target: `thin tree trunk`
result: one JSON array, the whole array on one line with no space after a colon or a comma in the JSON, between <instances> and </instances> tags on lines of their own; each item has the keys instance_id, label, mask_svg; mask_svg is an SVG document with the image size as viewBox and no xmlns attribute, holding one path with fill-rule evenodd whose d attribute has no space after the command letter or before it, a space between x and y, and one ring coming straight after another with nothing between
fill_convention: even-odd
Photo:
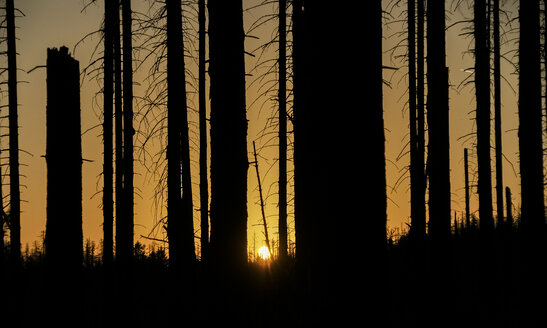
<instances>
[{"instance_id":1,"label":"thin tree trunk","mask_svg":"<svg viewBox=\"0 0 547 328\"><path fill-rule=\"evenodd\" d=\"M288 246L287 241L287 114L286 91L286 75L287 77L286 67L286 0L279 0L278 6L279 8L279 56L278 60L279 70L279 88L278 92L279 112L279 183L279 200L278 204L279 212L278 224L279 230L279 258L282 262L286 259Z\"/></svg>"},{"instance_id":2,"label":"thin tree trunk","mask_svg":"<svg viewBox=\"0 0 547 328\"><path fill-rule=\"evenodd\" d=\"M425 23L424 0L418 0L417 7L417 96L417 160L416 165L420 168L417 171L418 178L417 179L419 192L415 195L420 198L416 201L416 205L420 205L419 210L416 214L417 218L416 223L418 225L416 231L425 240L426 226L426 186L427 184L425 172L425 90L424 82L425 78L425 65L424 45L425 39L424 34Z\"/></svg>"},{"instance_id":3,"label":"thin tree trunk","mask_svg":"<svg viewBox=\"0 0 547 328\"><path fill-rule=\"evenodd\" d=\"M415 234L420 234L421 223L418 214L418 208L424 205L419 203L421 200L418 194L421 192L418 185L420 177L418 172L419 168L418 159L419 154L417 140L417 115L416 108L417 97L416 90L417 88L416 81L416 8L414 0L407 0L408 30L408 71L409 93L409 115L410 145L410 163L409 167L410 174L411 206L411 234L413 238Z\"/></svg>"},{"instance_id":4,"label":"thin tree trunk","mask_svg":"<svg viewBox=\"0 0 547 328\"><path fill-rule=\"evenodd\" d=\"M464 164L465 186L465 217L466 227L469 228L470 226L470 198L469 181L469 177L468 154L468 150L466 147L464 150Z\"/></svg>"},{"instance_id":5,"label":"thin tree trunk","mask_svg":"<svg viewBox=\"0 0 547 328\"><path fill-rule=\"evenodd\" d=\"M115 148L115 216L116 218L115 223L116 235L115 233L116 262L123 261L123 254L121 259L118 255L123 253L124 243L124 225L126 220L125 211L125 196L123 186L124 176L123 153L123 120L122 85L121 39L120 20L120 0L115 0L115 10L113 13L114 23L114 37L113 41L114 45L114 122Z\"/></svg>"},{"instance_id":6,"label":"thin tree trunk","mask_svg":"<svg viewBox=\"0 0 547 328\"><path fill-rule=\"evenodd\" d=\"M6 0L6 7L7 44L8 66L8 85L9 119L9 156L10 178L10 241L11 257L14 264L18 266L21 255L20 214L19 158L18 125L17 69L17 57L15 27L14 0Z\"/></svg>"},{"instance_id":7,"label":"thin tree trunk","mask_svg":"<svg viewBox=\"0 0 547 328\"><path fill-rule=\"evenodd\" d=\"M507 221L506 221L508 228L512 228L513 224L512 207L512 200L511 191L509 187L507 187L505 188L506 194L506 213Z\"/></svg>"},{"instance_id":8,"label":"thin tree trunk","mask_svg":"<svg viewBox=\"0 0 547 328\"><path fill-rule=\"evenodd\" d=\"M502 141L501 108L501 65L500 42L500 5L499 0L493 0L493 21L494 67L494 117L495 139L495 143L496 191L497 214L498 226L503 226L504 218L504 199L503 174Z\"/></svg>"},{"instance_id":9,"label":"thin tree trunk","mask_svg":"<svg viewBox=\"0 0 547 328\"><path fill-rule=\"evenodd\" d=\"M113 260L113 169L112 165L113 161L113 62L113 17L112 13L114 0L105 0L104 47L104 76L103 97L104 101L103 108L103 141L104 145L103 158L103 179L104 183L103 190L103 261L105 267L111 267Z\"/></svg>"},{"instance_id":10,"label":"thin tree trunk","mask_svg":"<svg viewBox=\"0 0 547 328\"><path fill-rule=\"evenodd\" d=\"M208 143L207 138L206 99L206 15L205 0L199 0L198 3L199 42L199 74L198 78L199 98L199 125L200 147L199 163L200 181L200 199L201 255L201 259L204 264L208 259L209 233L209 207L208 160L207 151Z\"/></svg>"},{"instance_id":11,"label":"thin tree trunk","mask_svg":"<svg viewBox=\"0 0 547 328\"><path fill-rule=\"evenodd\" d=\"M476 0L474 3L474 24L475 46L475 79L476 101L477 146L478 176L479 212L481 234L486 237L493 231L492 204L491 164L490 147L490 54L487 43L489 38L487 32L487 13L486 0Z\"/></svg>"},{"instance_id":12,"label":"thin tree trunk","mask_svg":"<svg viewBox=\"0 0 547 328\"><path fill-rule=\"evenodd\" d=\"M253 141L253 145L254 163L256 171L259 192L261 212L262 216L263 225L266 247L267 247L270 254L272 254L272 249L270 245L270 241L268 231L267 223L265 213L265 208L263 198L261 181L259 171L257 155L256 150L255 141Z\"/></svg>"},{"instance_id":13,"label":"thin tree trunk","mask_svg":"<svg viewBox=\"0 0 547 328\"><path fill-rule=\"evenodd\" d=\"M134 133L133 124L133 69L132 65L133 61L132 55L133 51L132 40L132 17L131 0L121 0L122 10L123 48L123 154L123 192L124 208L123 212L124 216L119 218L123 220L119 231L121 234L118 240L123 244L118 247L120 253L116 255L120 257L121 263L125 266L130 266L133 255L134 233L134 191L133 178L134 172L133 157L133 137Z\"/></svg>"}]
</instances>

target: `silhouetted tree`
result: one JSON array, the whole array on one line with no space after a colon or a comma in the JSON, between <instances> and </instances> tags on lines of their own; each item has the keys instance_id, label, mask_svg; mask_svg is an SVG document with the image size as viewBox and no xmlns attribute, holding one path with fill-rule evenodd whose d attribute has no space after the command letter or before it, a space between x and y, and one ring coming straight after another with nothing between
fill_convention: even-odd
<instances>
[{"instance_id":1,"label":"silhouetted tree","mask_svg":"<svg viewBox=\"0 0 547 328\"><path fill-rule=\"evenodd\" d=\"M539 0L520 1L520 16L519 79L519 143L522 209L522 224L525 231L536 234L542 232L545 224L543 173L543 168L541 94L541 78L539 34Z\"/></svg>"},{"instance_id":2,"label":"silhouetted tree","mask_svg":"<svg viewBox=\"0 0 547 328\"><path fill-rule=\"evenodd\" d=\"M410 176L411 198L411 236L418 242L422 242L425 235L425 182L424 173L423 130L424 108L423 103L424 91L423 81L424 77L423 68L423 17L416 16L416 1L410 0L407 2L408 36L409 100L410 153ZM417 20L422 20L418 27L417 34L416 23ZM423 16L423 1L417 0L422 3L421 15ZM417 72L417 66L419 66L419 72ZM419 31L421 27L422 32Z\"/></svg>"},{"instance_id":3,"label":"silhouetted tree","mask_svg":"<svg viewBox=\"0 0 547 328\"><path fill-rule=\"evenodd\" d=\"M470 227L470 199L469 178L469 173L468 154L468 150L466 147L464 150L464 167L465 189L465 217L466 227Z\"/></svg>"},{"instance_id":4,"label":"silhouetted tree","mask_svg":"<svg viewBox=\"0 0 547 328\"><path fill-rule=\"evenodd\" d=\"M10 241L11 257L13 262L18 265L21 256L20 213L19 158L18 117L17 74L17 56L15 26L15 15L14 0L6 0L6 19L7 41L8 73L9 131L9 157L10 179Z\"/></svg>"},{"instance_id":5,"label":"silhouetted tree","mask_svg":"<svg viewBox=\"0 0 547 328\"><path fill-rule=\"evenodd\" d=\"M79 281L83 259L82 202L82 150L81 143L79 63L69 55L66 46L59 49L48 49L47 60L46 156L47 166L47 219L45 241L45 250L47 269L46 289L49 295L55 295L57 302L46 302L45 322L49 324L55 323L65 327L78 321L80 317ZM57 315L55 306L63 308L67 312L62 316Z\"/></svg>"},{"instance_id":6,"label":"silhouetted tree","mask_svg":"<svg viewBox=\"0 0 547 328\"><path fill-rule=\"evenodd\" d=\"M279 115L279 182L279 200L278 204L279 212L278 222L279 236L279 259L282 261L286 260L288 247L287 238L287 103L286 99L287 81L287 66L286 68L287 57L286 53L287 47L287 39L286 8L287 4L286 0L278 0L279 32L279 56L278 60L279 70L279 84L278 93Z\"/></svg>"},{"instance_id":7,"label":"silhouetted tree","mask_svg":"<svg viewBox=\"0 0 547 328\"><path fill-rule=\"evenodd\" d=\"M184 60L181 59L184 53L183 46L181 0L170 0L166 2L167 22L167 99L168 133L167 155L168 163L168 224L167 229L169 241L169 254L170 266L177 272L186 272L191 270L195 256L194 247L193 220L189 160L188 132ZM181 186L183 193L181 199Z\"/></svg>"},{"instance_id":8,"label":"silhouetted tree","mask_svg":"<svg viewBox=\"0 0 547 328\"><path fill-rule=\"evenodd\" d=\"M211 197L210 214L211 224L210 259L221 287L221 297L217 300L226 311L225 315L235 315L230 313L234 305L230 298L237 292L240 299L245 293L239 290L247 263L247 172L248 168L247 147L247 124L246 115L244 41L242 1L209 0L208 4L209 20L209 66L211 107L210 122L211 150Z\"/></svg>"},{"instance_id":9,"label":"silhouetted tree","mask_svg":"<svg viewBox=\"0 0 547 328\"><path fill-rule=\"evenodd\" d=\"M429 290L432 294L428 296L431 301L428 305L432 323L447 317L450 306L446 289L450 280L450 268L451 258L450 249L451 227L451 209L449 131L449 95L448 68L446 64L446 44L445 1L427 0L427 83L428 87L427 100L427 116L429 140L428 150L429 202L429 221L428 230L430 238L430 250L431 266Z\"/></svg>"},{"instance_id":10,"label":"silhouetted tree","mask_svg":"<svg viewBox=\"0 0 547 328\"><path fill-rule=\"evenodd\" d=\"M116 246L117 244L116 257L118 262L125 266L130 264L133 253L134 235L134 195L133 176L134 172L133 165L133 137L134 133L133 126L133 69L132 65L133 61L132 55L133 51L132 40L132 19L131 0L121 0L122 10L123 48L123 198L123 215L117 217Z\"/></svg>"},{"instance_id":11,"label":"silhouetted tree","mask_svg":"<svg viewBox=\"0 0 547 328\"><path fill-rule=\"evenodd\" d=\"M474 0L474 25L475 47L475 80L476 102L477 146L478 174L478 185L479 207L480 226L481 234L485 237L491 233L493 229L492 203L491 163L490 148L490 59L489 40L487 20L486 0Z\"/></svg>"},{"instance_id":12,"label":"silhouetted tree","mask_svg":"<svg viewBox=\"0 0 547 328\"><path fill-rule=\"evenodd\" d=\"M123 187L124 179L124 171L123 154L124 150L123 131L123 111L122 78L122 58L121 39L120 0L114 0L115 4L115 11L111 14L113 15L114 35L113 39L114 49L113 55L114 57L114 126L115 146L114 150L115 184L115 217L116 215L115 226L116 232L115 237L116 263L119 263L118 253L121 252L125 244L123 241L124 235L123 230L126 219L125 214L125 195Z\"/></svg>"},{"instance_id":13,"label":"silhouetted tree","mask_svg":"<svg viewBox=\"0 0 547 328\"><path fill-rule=\"evenodd\" d=\"M506 214L507 220L506 222L508 227L511 228L513 225L512 206L512 200L511 191L509 187L507 187L505 188L506 194Z\"/></svg>"},{"instance_id":14,"label":"silhouetted tree","mask_svg":"<svg viewBox=\"0 0 547 328\"><path fill-rule=\"evenodd\" d=\"M493 69L494 89L494 124L495 144L496 192L497 214L498 225L503 225L504 219L503 171L502 144L501 109L501 62L500 29L500 0L493 0L493 47L494 65Z\"/></svg>"},{"instance_id":15,"label":"silhouetted tree","mask_svg":"<svg viewBox=\"0 0 547 328\"><path fill-rule=\"evenodd\" d=\"M201 261L205 263L208 259L209 231L209 194L208 171L208 156L207 151L208 145L207 134L208 136L206 109L206 33L206 15L205 0L198 0L199 47L198 62L199 70L198 74L199 128L199 133L200 145L199 150L200 198L200 217L201 239Z\"/></svg>"},{"instance_id":16,"label":"silhouetted tree","mask_svg":"<svg viewBox=\"0 0 547 328\"><path fill-rule=\"evenodd\" d=\"M529 326L536 325L543 321L539 314L545 303L540 297L545 291L544 276L545 272L544 261L537 261L544 255L545 213L544 202L542 128L540 41L540 7L539 0L520 1L519 81L519 157L521 184L521 219L522 239L521 252L523 267L522 285L523 314Z\"/></svg>"},{"instance_id":17,"label":"silhouetted tree","mask_svg":"<svg viewBox=\"0 0 547 328\"><path fill-rule=\"evenodd\" d=\"M294 101L293 118L294 129L296 254L298 282L302 299L298 301L304 313L303 322L310 325L326 325L335 323L344 327L354 321L358 315L363 315L375 322L385 314L384 292L378 286L383 285L386 272L386 199L385 155L382 90L382 13L381 0L355 4L349 12L346 6L325 1L295 2L293 18ZM354 259L351 249L360 248L369 270L357 270L350 264ZM324 52L324 40L341 38L337 53ZM364 309L352 301L358 295L366 295L368 307ZM355 42L365 35L367 39L367 52L360 51L362 44ZM334 72L324 69L329 62L336 62L339 66ZM332 234L334 226L346 227L343 234ZM352 120L347 119L341 112L348 112ZM356 160L363 155L367 156L365 161ZM357 205L362 203L365 199L366 209ZM337 80L333 85L326 81Z\"/></svg>"},{"instance_id":18,"label":"silhouetted tree","mask_svg":"<svg viewBox=\"0 0 547 328\"><path fill-rule=\"evenodd\" d=\"M104 59L103 69L104 73L103 98L103 141L104 145L103 156L103 229L103 262L106 268L111 267L113 260L113 210L114 212L113 203L113 95L114 91L113 78L113 43L114 35L113 30L114 26L113 12L115 9L115 1L111 0L105 0L104 39Z\"/></svg>"},{"instance_id":19,"label":"silhouetted tree","mask_svg":"<svg viewBox=\"0 0 547 328\"><path fill-rule=\"evenodd\" d=\"M424 35L425 29L425 15L424 4L425 0L417 0L417 15L416 24L417 28L416 37L417 41L416 54L417 63L416 67L417 71L417 148L416 165L418 168L415 173L417 176L416 182L418 191L415 194L417 212L415 212L416 233L420 238L425 239L426 227L426 188L427 184L425 170L425 92L425 64L424 47L425 39Z\"/></svg>"},{"instance_id":20,"label":"silhouetted tree","mask_svg":"<svg viewBox=\"0 0 547 328\"><path fill-rule=\"evenodd\" d=\"M433 243L440 247L432 246L445 256L442 252L447 251L447 243L450 237L450 172L449 149L449 131L448 76L448 67L446 66L445 5L444 1L429 0L427 4L427 49L428 53L427 60L428 98L427 103L428 107L427 114L429 137L429 149L428 153L429 163L429 231Z\"/></svg>"},{"instance_id":21,"label":"silhouetted tree","mask_svg":"<svg viewBox=\"0 0 547 328\"><path fill-rule=\"evenodd\" d=\"M82 263L83 237L82 226L82 160L80 112L79 63L69 55L66 46L59 49L48 49L47 70L46 150L47 170L47 218L45 243L46 259L51 265L74 270L80 267Z\"/></svg>"}]
</instances>

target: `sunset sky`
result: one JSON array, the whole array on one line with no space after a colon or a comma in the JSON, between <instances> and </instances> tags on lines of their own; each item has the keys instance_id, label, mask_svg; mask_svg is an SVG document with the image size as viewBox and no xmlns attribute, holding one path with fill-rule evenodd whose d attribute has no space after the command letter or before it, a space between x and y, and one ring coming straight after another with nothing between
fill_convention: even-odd
<instances>
[{"instance_id":1,"label":"sunset sky","mask_svg":"<svg viewBox=\"0 0 547 328\"><path fill-rule=\"evenodd\" d=\"M26 244L40 239L41 231L45 230L46 210L46 179L45 146L46 70L41 68L26 74L34 66L45 65L47 48L66 45L83 68L90 62L93 49L100 42L99 35L92 36L74 50L75 44L87 34L100 28L104 11L102 0L81 12L88 0L16 0L16 5L26 16L17 18L18 79L29 83L19 83L20 148L26 152L21 154L22 200L21 230L23 250ZM405 63L399 58L391 58L390 50L405 35L400 35L403 26L397 22L402 8L394 8L391 17L386 17L384 28L384 66L401 67L398 71L384 70L384 77L392 86L384 86L384 116L386 131L386 158L388 190L388 229L404 228L409 221L409 179L399 181L408 163L408 155L398 158L408 140L408 116L405 106L406 98L405 89L407 85ZM470 24L458 24L449 29L447 37L447 59L450 70L450 119L452 211L464 212L463 147L473 148L473 137L465 137L475 131L474 116L474 89L472 84L465 86L459 85L469 77L473 64L473 54L466 52L473 44L472 36L461 35ZM102 150L101 127L89 131L82 136L84 158L93 161L83 163L83 219L84 237L98 242L102 237L101 191ZM502 73L508 82L502 82L502 115L504 161L504 183L512 189L515 208L520 205L520 192L518 175L517 98L508 83L516 90L517 81L514 69L508 61L502 61ZM139 235L148 235L158 219L166 213L164 203L159 209L153 205L154 188L157 184L157 175L149 173L141 163L136 162L135 185L139 190L135 200L135 240L143 242ZM257 147L261 148L259 160L264 189L267 194L266 205L270 235L277 239L277 186L273 183L277 177L275 140L269 141L270 135L257 140ZM247 82L249 160L252 161L252 141L258 139L273 110L273 103L264 98L256 101L260 82L250 83L261 73L253 71ZM101 89L97 81L89 77L83 77L81 93L82 132L100 124L102 97L95 94ZM255 170L249 170L248 207L249 247L253 247L256 235L256 249L263 245L262 229ZM267 25L253 33L262 40L247 39L246 50L250 51L272 37L274 25ZM193 150L194 208L199 208L197 152ZM265 12L272 12L274 7L269 6L244 13L247 28ZM472 12L466 7L448 15L447 26L466 18L472 18ZM135 95L142 95L147 83L144 78L149 70L144 68L136 73ZM515 33L504 37L509 42L502 44L502 54L516 48ZM146 12L149 6L148 0L133 0L133 10ZM190 135L197 136L197 114L193 112L188 116L191 122ZM246 56L247 74L251 72L259 57ZM244 8L249 8L261 0L243 0ZM508 5L510 19L517 16L516 6ZM477 211L476 194L472 194L471 211ZM470 173L477 170L472 148ZM289 229L294 229L294 219L290 205ZM345 160L360 160L358 150ZM342 108L333 110L332 115L345 115ZM199 213L195 211L195 229L199 228ZM406 47L395 51L395 56L405 54ZM197 72L195 65L188 60L188 69ZM506 55L516 63L515 53L510 52ZM3 93L2 105L7 104L7 95ZM154 237L163 238L161 228ZM6 149L7 136L0 141ZM509 30L510 25L502 25L502 29ZM1 124L4 133L7 120ZM366 43L366 34L363 39L355 41ZM393 1L384 1L384 11L388 3ZM10 180L6 176L4 185ZM152 147L160 146L157 141ZM136 148L141 145L137 139Z\"/></svg>"}]
</instances>

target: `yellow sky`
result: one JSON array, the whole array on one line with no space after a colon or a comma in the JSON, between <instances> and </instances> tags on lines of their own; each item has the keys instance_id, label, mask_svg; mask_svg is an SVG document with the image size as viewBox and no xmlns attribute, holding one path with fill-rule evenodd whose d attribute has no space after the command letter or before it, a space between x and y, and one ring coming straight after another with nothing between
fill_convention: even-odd
<instances>
[{"instance_id":1,"label":"yellow sky","mask_svg":"<svg viewBox=\"0 0 547 328\"><path fill-rule=\"evenodd\" d=\"M31 243L40 238L41 231L45 229L46 205L45 184L46 164L42 156L45 152L45 118L46 96L45 69L39 69L29 74L25 72L38 65L44 65L46 60L46 48L66 45L72 50L74 46L84 35L99 28L103 14L102 1L81 13L85 1L63 0L24 0L16 3L26 16L17 19L19 81L29 81L19 85L20 148L32 154L21 153L22 195L23 199L21 221L22 244ZM469 74L464 70L473 66L473 55L463 55L471 40L458 35L461 31L458 25L449 31L447 50L452 88L450 94L452 209L460 212L464 210L463 185L463 147L473 147L470 142L460 138L474 131L473 115L474 103L474 91L472 86L457 90L459 85ZM392 88L384 87L384 115L386 130L386 145L388 196L388 228L400 227L409 221L409 200L408 179L402 182L396 190L391 190L395 185L408 161L408 157L397 158L408 138L408 119L403 107L405 99L403 93L407 84L403 68L392 76L392 71L386 71L383 78L391 80ZM84 158L92 161L83 163L83 208L84 238L99 241L102 237L102 212L100 208L102 181L99 177L102 169L102 159L101 128L89 131L82 137ZM137 163L136 168L135 186L139 188L139 195L135 199L135 240L139 240L139 235L148 235L158 216L152 200L156 177L149 174L143 166ZM518 175L517 148L517 102L512 90L504 83L502 100L504 154L513 165ZM261 175L265 176L263 184L265 191L269 196L266 200L266 211L271 236L276 239L277 187L272 184L277 177L277 168L272 166L277 158L276 147L268 146L261 151L260 167ZM248 241L251 248L256 241L257 248L262 245L262 232L255 171L250 166L248 191L249 235ZM85 78L81 92L82 132L99 124L100 100L95 99L95 93L99 90L97 82ZM252 140L257 139L271 112L269 101L263 108L258 103L248 108L249 130L249 160L252 160ZM74 54L82 68L88 64L91 52L99 39L94 37L78 47ZM504 181L513 191L515 207L519 205L519 182L510 165L504 162ZM194 207L198 208L197 169L197 152L193 152L192 174L195 178ZM143 78L146 72L137 72L135 94L141 94L146 84ZM511 66L504 62L503 73L516 87L516 80ZM247 24L261 15L260 10L245 13ZM148 1L133 0L134 9L146 10ZM255 100L257 91L255 86L248 90L248 106ZM399 30L400 26L395 24L385 28L384 33L386 37ZM385 65L401 67L401 62L391 62L387 52L384 57ZM386 39L383 50L388 50L396 43L396 39ZM258 41L248 39L247 50L255 49ZM246 60L249 71L257 59L247 56ZM244 7L248 7L258 0L244 0ZM472 210L477 210L475 194L471 204ZM257 146L265 144L268 136L257 142ZM196 211L195 227L199 229L199 217ZM192 125L189 132L196 131L197 124ZM475 172L475 164L472 158L471 172ZM194 112L189 119L198 122ZM461 16L457 15L451 18L453 23ZM251 84L253 77L248 77L247 85ZM271 31L262 36L269 39ZM290 217L290 229L294 225ZM8 102L5 96L1 102ZM8 144L4 137L3 144Z\"/></svg>"}]
</instances>

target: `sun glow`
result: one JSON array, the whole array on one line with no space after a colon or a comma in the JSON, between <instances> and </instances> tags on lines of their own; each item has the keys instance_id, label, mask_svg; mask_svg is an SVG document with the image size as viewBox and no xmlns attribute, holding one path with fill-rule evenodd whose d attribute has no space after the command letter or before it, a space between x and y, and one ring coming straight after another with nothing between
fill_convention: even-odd
<instances>
[{"instance_id":1,"label":"sun glow","mask_svg":"<svg viewBox=\"0 0 547 328\"><path fill-rule=\"evenodd\" d=\"M270 259L271 255L269 250L267 246L263 246L258 250L258 254L261 259L266 260Z\"/></svg>"}]
</instances>

